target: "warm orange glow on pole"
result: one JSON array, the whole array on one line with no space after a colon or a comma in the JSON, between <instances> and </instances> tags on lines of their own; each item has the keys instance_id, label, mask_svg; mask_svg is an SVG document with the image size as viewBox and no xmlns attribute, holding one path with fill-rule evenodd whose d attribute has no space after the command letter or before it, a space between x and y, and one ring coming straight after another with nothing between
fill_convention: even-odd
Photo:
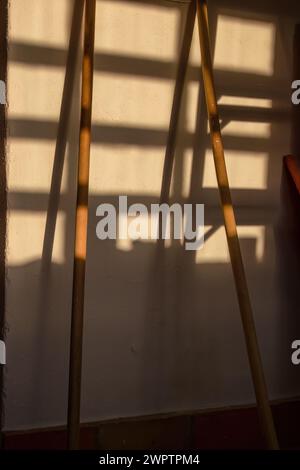
<instances>
[{"instance_id":1,"label":"warm orange glow on pole","mask_svg":"<svg viewBox=\"0 0 300 470\"><path fill-rule=\"evenodd\" d=\"M87 245L88 202L89 182L89 169L91 134L91 122L93 87L93 68L96 0L86 0L85 9L84 47L82 69L82 88L80 134L79 143L78 172L76 216L74 264L73 273L73 286L71 332L68 412L68 446L70 450L79 448L80 431L80 408L81 386L82 352L83 330L84 296L85 273Z\"/></svg>"}]
</instances>

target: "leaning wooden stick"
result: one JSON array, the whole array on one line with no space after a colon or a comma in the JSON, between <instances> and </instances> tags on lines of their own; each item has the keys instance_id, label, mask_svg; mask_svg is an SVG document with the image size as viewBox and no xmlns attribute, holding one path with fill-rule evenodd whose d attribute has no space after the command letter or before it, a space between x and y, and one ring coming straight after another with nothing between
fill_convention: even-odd
<instances>
[{"instance_id":1,"label":"leaning wooden stick","mask_svg":"<svg viewBox=\"0 0 300 470\"><path fill-rule=\"evenodd\" d=\"M268 398L267 390L257 338L246 278L242 259L235 218L229 186L225 162L223 145L220 127L217 103L214 82L210 46L208 22L207 4L206 0L197 0L197 12L199 29L203 79L210 130L213 154L221 202L230 257L234 276L236 289L247 349L262 430L267 444L270 449L277 449L279 448L271 410Z\"/></svg>"},{"instance_id":2,"label":"leaning wooden stick","mask_svg":"<svg viewBox=\"0 0 300 470\"><path fill-rule=\"evenodd\" d=\"M54 242L56 223L60 199L60 194L67 142L68 132L71 114L70 112L72 99L75 86L76 67L78 62L77 58L79 54L82 21L84 6L84 0L74 0L73 13L66 66L60 113L57 133L52 175L44 236L42 256L42 272L46 272L51 262ZM43 305L45 304L45 300L43 296Z\"/></svg>"},{"instance_id":3,"label":"leaning wooden stick","mask_svg":"<svg viewBox=\"0 0 300 470\"><path fill-rule=\"evenodd\" d=\"M179 57L178 68L175 83L174 95L170 120L168 136L165 154L163 173L160 199L160 203L168 203L169 198L174 160L176 139L178 127L180 111L186 74L188 63L194 28L196 13L196 4L192 1L188 7L188 9L184 33L182 41L181 51Z\"/></svg>"},{"instance_id":4,"label":"leaning wooden stick","mask_svg":"<svg viewBox=\"0 0 300 470\"><path fill-rule=\"evenodd\" d=\"M82 75L81 117L80 128L77 194L74 262L71 331L70 359L69 382L68 423L68 446L70 450L79 448L80 429L80 408L81 386L82 352L83 330L84 292L87 242L88 204L89 180L89 168L91 133L92 97L93 87L93 68L96 0L86 0L85 7L84 52L83 52Z\"/></svg>"}]
</instances>

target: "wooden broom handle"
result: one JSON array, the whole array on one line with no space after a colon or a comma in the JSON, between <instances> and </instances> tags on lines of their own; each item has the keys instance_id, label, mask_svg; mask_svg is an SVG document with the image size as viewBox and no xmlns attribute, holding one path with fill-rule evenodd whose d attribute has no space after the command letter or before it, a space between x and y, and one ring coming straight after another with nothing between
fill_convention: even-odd
<instances>
[{"instance_id":1,"label":"wooden broom handle","mask_svg":"<svg viewBox=\"0 0 300 470\"><path fill-rule=\"evenodd\" d=\"M93 68L96 0L85 0L85 9L84 46L82 68L82 86L80 132L79 141L78 174L75 235L75 244L73 278L72 308L69 380L68 421L68 446L70 450L79 448L80 429L80 409L81 387L82 353L84 300L85 268L86 263L87 243L88 205L89 181L89 169L91 134L91 124L93 85Z\"/></svg>"},{"instance_id":2,"label":"wooden broom handle","mask_svg":"<svg viewBox=\"0 0 300 470\"><path fill-rule=\"evenodd\" d=\"M203 78L211 138L214 161L220 197L230 257L243 327L254 388L262 430L267 444L270 449L278 449L279 447L268 397L266 384L259 349L253 315L250 300L237 231L226 168L222 138L220 127L217 102L214 83L209 34L207 4L206 0L197 0L197 14L198 18Z\"/></svg>"}]
</instances>

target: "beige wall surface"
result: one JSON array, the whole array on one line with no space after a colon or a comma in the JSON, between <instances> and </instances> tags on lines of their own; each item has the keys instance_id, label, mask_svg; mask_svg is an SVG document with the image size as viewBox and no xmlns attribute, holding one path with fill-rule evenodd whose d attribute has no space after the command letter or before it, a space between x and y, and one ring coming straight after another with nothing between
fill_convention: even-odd
<instances>
[{"instance_id":1,"label":"beige wall surface","mask_svg":"<svg viewBox=\"0 0 300 470\"><path fill-rule=\"evenodd\" d=\"M198 32L195 28L181 112L172 188L172 201L204 203L206 241L203 250L187 252L179 240L170 241L162 254L153 241L98 240L96 236L96 207L103 202L117 203L119 195L128 195L130 203L139 202L148 205L159 201L163 165L180 47L186 18L187 6L169 1L97 0L92 146L82 388L81 421L213 407L254 402L254 397L220 211L201 85ZM74 74L68 75L65 90L75 88L65 121L59 125L69 37L74 1L70 0L11 0L9 16L8 125L8 192L9 202L7 256L7 365L5 379L5 429L14 429L66 423L73 248L80 91L80 57ZM276 235L280 202L282 156L290 151L290 92L292 68L292 38L295 23L300 20L300 2L249 1L211 0L210 16L217 89L230 183L237 214L241 243L269 390L272 398L289 397L299 394L300 386L296 370L290 366L286 298L279 276ZM60 179L60 163L63 167L57 215L55 209ZM68 124L66 153L60 139ZM54 241L50 236L55 226Z\"/></svg>"}]
</instances>

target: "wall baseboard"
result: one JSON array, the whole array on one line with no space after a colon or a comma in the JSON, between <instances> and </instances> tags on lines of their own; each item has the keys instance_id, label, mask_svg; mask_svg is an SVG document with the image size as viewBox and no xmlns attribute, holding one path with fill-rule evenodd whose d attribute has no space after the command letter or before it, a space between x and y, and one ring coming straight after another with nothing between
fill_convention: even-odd
<instances>
[{"instance_id":1,"label":"wall baseboard","mask_svg":"<svg viewBox=\"0 0 300 470\"><path fill-rule=\"evenodd\" d=\"M83 424L81 428L81 449L110 450L128 450L151 449L156 450L215 449L264 449L264 443L260 432L256 406L238 407L182 413L183 414L173 413L166 415L157 415L134 418L125 418L94 423ZM66 449L66 428L47 428L38 430L18 431L8 431L3 433L4 441L4 449L48 449L59 450ZM300 398L272 403L272 409L281 449L287 449L300 448L299 422L300 412Z\"/></svg>"}]
</instances>

